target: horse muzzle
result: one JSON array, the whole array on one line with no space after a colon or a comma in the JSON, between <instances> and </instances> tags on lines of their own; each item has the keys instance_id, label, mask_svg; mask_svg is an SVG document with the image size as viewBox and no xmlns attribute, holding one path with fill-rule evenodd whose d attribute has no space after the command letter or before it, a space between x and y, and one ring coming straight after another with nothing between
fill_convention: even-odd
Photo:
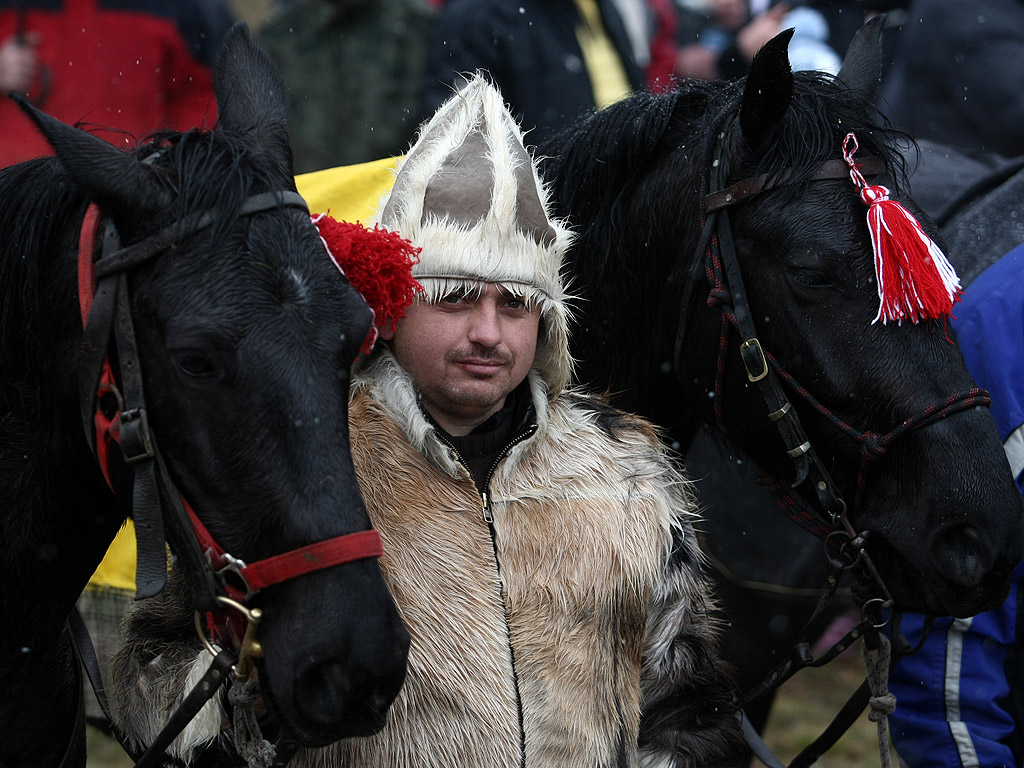
<instances>
[{"instance_id":1,"label":"horse muzzle","mask_svg":"<svg viewBox=\"0 0 1024 768\"><path fill-rule=\"evenodd\" d=\"M382 594L370 596L371 589L350 591L343 610L332 609L324 594L317 601L322 606L321 621L313 623L314 637L298 638L286 628L297 626L285 619L272 630L267 625L276 608L287 614L290 607L285 600L268 601L266 631L261 641L262 659L258 663L265 701L287 737L305 747L321 747L344 738L372 735L383 727L388 710L404 682L410 638L389 595L381 585Z\"/></svg>"},{"instance_id":2,"label":"horse muzzle","mask_svg":"<svg viewBox=\"0 0 1024 768\"><path fill-rule=\"evenodd\" d=\"M953 616L964 617L997 607L1008 594L1010 574L1020 558L1019 547L1008 546L1002 532L991 532L986 537L985 532L970 524L954 524L936 530L927 538L927 552L930 566L939 577L936 592L945 612ZM1019 540L1019 536L1008 541Z\"/></svg>"}]
</instances>

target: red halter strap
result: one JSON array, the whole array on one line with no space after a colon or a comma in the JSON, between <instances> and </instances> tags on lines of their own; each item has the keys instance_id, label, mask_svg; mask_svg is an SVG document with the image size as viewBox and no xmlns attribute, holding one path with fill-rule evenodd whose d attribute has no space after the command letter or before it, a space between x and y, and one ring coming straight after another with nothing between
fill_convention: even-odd
<instances>
[{"instance_id":1,"label":"red halter strap","mask_svg":"<svg viewBox=\"0 0 1024 768\"><path fill-rule=\"evenodd\" d=\"M182 502L190 520L196 537L229 597L241 602L264 588L298 576L357 560L382 556L383 548L379 532L372 529L342 535L293 550L248 565L227 553L216 541L183 496ZM80 307L83 326L87 323L96 288L93 258L101 211L92 203L86 212L80 233L78 259L78 282ZM98 406L95 416L97 458L108 484L112 487L109 464L110 449L119 442L120 407L111 418ZM104 359L98 394L100 398L111 393L119 397L109 359ZM244 591L225 580L229 573L235 574L244 587Z\"/></svg>"},{"instance_id":2,"label":"red halter strap","mask_svg":"<svg viewBox=\"0 0 1024 768\"><path fill-rule=\"evenodd\" d=\"M246 590L243 594L236 586L224 581L230 597L241 601L264 588L301 575L362 559L382 556L383 546L378 531L373 529L342 535L261 560L248 565L225 552L215 540L187 502L184 502L201 547L206 552L215 571L220 574L233 573L241 580Z\"/></svg>"}]
</instances>

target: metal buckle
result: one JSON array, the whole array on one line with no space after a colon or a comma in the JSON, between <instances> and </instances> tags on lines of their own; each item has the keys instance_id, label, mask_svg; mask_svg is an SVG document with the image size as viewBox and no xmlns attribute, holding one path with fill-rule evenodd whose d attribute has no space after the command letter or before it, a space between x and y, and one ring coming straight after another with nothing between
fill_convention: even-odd
<instances>
[{"instance_id":1,"label":"metal buckle","mask_svg":"<svg viewBox=\"0 0 1024 768\"><path fill-rule=\"evenodd\" d=\"M152 459L154 455L148 422L145 409L141 407L122 411L120 415L118 426L119 437L118 442L125 461L130 464L146 459Z\"/></svg>"},{"instance_id":2,"label":"metal buckle","mask_svg":"<svg viewBox=\"0 0 1024 768\"><path fill-rule=\"evenodd\" d=\"M224 553L219 557L223 564L220 568L214 568L214 573L223 585L228 585L229 576L233 575L230 584L236 588L244 587L244 600L248 600L257 592L252 590L244 576L243 571L248 566L243 560L236 558L228 553ZM215 567L212 562L213 552L207 549L207 556L211 563L211 568Z\"/></svg>"},{"instance_id":3,"label":"metal buckle","mask_svg":"<svg viewBox=\"0 0 1024 768\"><path fill-rule=\"evenodd\" d=\"M757 337L746 340L740 345L740 353L750 382L756 382L766 378L768 371L768 365L762 348ZM756 373L751 371L751 362L760 365L760 370Z\"/></svg>"}]
</instances>

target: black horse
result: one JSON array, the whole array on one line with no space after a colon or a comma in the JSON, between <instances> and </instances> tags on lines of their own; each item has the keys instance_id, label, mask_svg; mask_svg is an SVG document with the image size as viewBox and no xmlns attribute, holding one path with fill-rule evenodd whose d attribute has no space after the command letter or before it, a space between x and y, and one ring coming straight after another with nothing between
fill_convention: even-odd
<instances>
[{"instance_id":1,"label":"black horse","mask_svg":"<svg viewBox=\"0 0 1024 768\"><path fill-rule=\"evenodd\" d=\"M719 441L705 425L685 450L685 464L697 483L698 496L707 513L702 538L716 578L718 594L729 617L723 640L723 654L738 667L743 688L750 689L787 656L803 633L810 642L824 643L821 633L854 607L847 584L840 590L834 603L805 630L805 624L814 611L830 568L821 542L803 529L787 523L768 490L760 484L756 467L734 446ZM964 152L948 146L923 140L902 147L908 170L908 187L919 205L941 232L945 247L965 288L998 258L1024 240L1024 217L1014 213L1024 210L1024 159ZM759 727L765 723L773 698L767 693L748 705L750 720Z\"/></svg>"},{"instance_id":2,"label":"black horse","mask_svg":"<svg viewBox=\"0 0 1024 768\"><path fill-rule=\"evenodd\" d=\"M172 507L179 488L212 538L234 557L230 571L299 549L298 560L321 565L349 558L307 547L322 542L370 542L356 562L310 570L260 591L245 604L263 615L253 651L265 699L289 739L315 746L377 730L403 679L408 638L381 577L348 446L347 389L348 373L371 324L371 311L329 258L293 184L286 127L285 87L243 24L226 37L216 71L218 129L159 135L129 155L26 106L58 156L31 161L0 172L0 584L0 765L9 766L84 765L84 737L71 735L81 686L65 620L133 503L136 528L153 527L159 517L140 518L153 485L140 467L152 468L163 507ZM84 335L78 286L80 233L91 203L98 207L102 256L96 263L97 294L81 298L92 301L91 325L100 305L122 302L124 313L111 312L118 344L107 347L108 334ZM166 513L167 535L179 566L191 570L192 594L219 608L221 582L206 572L204 555L174 513ZM83 432L83 414L119 424L121 448L109 458L110 488ZM106 352L118 378L94 412L93 391ZM165 562L163 536L158 537L150 582L140 584L141 595L157 591ZM128 411L129 400L144 392L144 407ZM138 452L125 446L133 435L145 443ZM241 600L245 585L228 578Z\"/></svg>"},{"instance_id":3,"label":"black horse","mask_svg":"<svg viewBox=\"0 0 1024 768\"><path fill-rule=\"evenodd\" d=\"M579 233L569 268L579 296L575 345L581 382L608 391L618 404L662 424L674 446L683 453L703 427L736 447L732 459L749 459L797 499L786 499L798 518L805 509L818 510L809 526L822 535L839 528L838 538L863 548L878 574L860 590L900 608L939 615L969 615L998 604L1007 593L1009 574L1024 549L1024 506L1008 470L996 430L958 353L943 322L871 323L879 304L865 207L842 163L844 138L854 132L860 143L859 157L881 161L870 182L885 182L913 213L921 210L899 191L904 173L898 133L889 130L871 106L880 70L877 22L858 34L838 77L789 70L786 33L764 46L745 81L726 83L685 82L665 95L639 94L587 118L541 150L557 204ZM710 243L701 240L708 207L729 213L732 228L715 229ZM796 414L804 444L778 432ZM729 242L733 241L737 268L724 267ZM937 238L936 229L922 216L924 228ZM775 378L775 391L761 383Z\"/></svg>"},{"instance_id":4,"label":"black horse","mask_svg":"<svg viewBox=\"0 0 1024 768\"><path fill-rule=\"evenodd\" d=\"M846 583L838 592L836 598L808 627L830 569L821 541L801 528L786 523L770 493L759 481L757 469L735 446L724 444L704 425L685 451L685 465L697 482L699 499L707 512L701 541L711 563L718 593L728 617L722 652L738 669L742 689L749 690L785 659L801 637L823 646L839 635L821 636L835 619L848 619L855 606ZM1024 158L1007 158L990 153L967 152L924 139L900 147L906 161L909 192L940 231L945 247L965 289L985 269L1024 239ZM747 713L758 730L766 723L774 698L769 690L747 705ZM842 620L834 629L849 626Z\"/></svg>"}]
</instances>

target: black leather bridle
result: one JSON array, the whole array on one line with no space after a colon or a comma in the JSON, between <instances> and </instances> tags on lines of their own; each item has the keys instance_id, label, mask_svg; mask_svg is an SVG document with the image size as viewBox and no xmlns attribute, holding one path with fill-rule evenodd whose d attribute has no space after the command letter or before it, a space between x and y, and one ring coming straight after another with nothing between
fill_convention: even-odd
<instances>
[{"instance_id":1,"label":"black leather bridle","mask_svg":"<svg viewBox=\"0 0 1024 768\"><path fill-rule=\"evenodd\" d=\"M861 445L862 466L857 488L863 487L865 463L879 459L894 440L954 413L990 403L987 391L973 388L926 407L885 434L857 428L840 419L795 380L762 345L750 309L729 216L729 208L768 191L795 182L791 170L772 176L764 174L726 185L723 147L729 131L723 129L718 135L705 184L701 238L684 276L674 351L675 371L684 371L683 349L702 278L710 284L707 305L720 307L722 331L714 402L720 429L725 430L720 389L729 332L732 328L740 337L740 356L749 382L756 385L767 407L767 418L775 426L794 469L793 490L810 485L817 525L808 526L819 538L838 532L847 539L847 545L868 535L856 532L849 521L847 503L808 438L781 382ZM801 181L850 179L850 168L843 159L825 161ZM857 165L863 174L873 175L886 171L883 161L876 157L866 157ZM871 576L888 600L888 591L875 574Z\"/></svg>"},{"instance_id":2,"label":"black leather bridle","mask_svg":"<svg viewBox=\"0 0 1024 768\"><path fill-rule=\"evenodd\" d=\"M94 204L86 211L79 243L79 294L84 328L79 369L80 410L86 437L112 487L108 458L115 445L134 476L132 506L137 542L137 600L157 595L167 579L167 542L171 545L189 587L194 609L216 619L211 627L224 650L218 651L207 641L197 618L198 634L213 657L210 668L150 746L141 756L125 746L140 768L157 765L166 748L226 681L248 679L251 660L261 654L254 634L263 614L243 603L262 588L307 573L379 555L383 552L379 533L373 529L341 535L246 565L223 550L184 500L169 473L148 422L139 352L131 317L128 272L167 251L178 242L211 226L219 218L213 211L202 211L185 217L138 243L123 247L114 222L104 221ZM249 196L236 214L239 218L269 210L294 209L309 215L305 200L295 191L275 191ZM275 765L284 765L297 746L287 738L280 739ZM102 708L107 711L96 664L85 665ZM117 375L107 355L116 347ZM76 634L80 646L89 641L84 629ZM99 247L95 246L101 224L104 228Z\"/></svg>"},{"instance_id":3,"label":"black leather bridle","mask_svg":"<svg viewBox=\"0 0 1024 768\"><path fill-rule=\"evenodd\" d=\"M889 641L881 634L888 623L899 624L890 593L866 549L869 532L854 529L843 494L818 456L781 382L861 445L862 459L854 507L860 506L867 464L881 457L893 440L962 410L991 405L988 391L977 388L954 394L942 402L929 405L885 434L854 428L834 414L808 392L762 347L751 312L730 222L729 208L781 186L804 181L849 179L852 171L844 159L825 160L810 175L798 178L790 169L775 175L762 174L727 185L724 150L732 120L727 118L718 132L704 183L702 231L696 250L683 275L682 295L674 349L674 368L678 376L687 369L681 356L697 298L697 287L705 277L710 287L706 304L721 308L721 334L713 402L720 429L726 434L721 394L730 329L740 336L740 355L749 382L757 387L767 407L767 418L776 428L796 475L791 490L809 487L816 504L808 504L802 496L785 492L787 503L800 508L794 519L825 542L830 570L814 610L792 652L744 697L743 705L777 687L805 666L823 666L863 637L870 649ZM861 583L878 595L862 600L860 620L835 645L815 659L805 638L808 628L820 616L836 592L843 571L852 571ZM824 733L793 760L789 768L806 768L835 743L866 706L871 692L866 680ZM880 157L865 157L857 165L862 175L877 175L887 170ZM901 645L895 652L901 655L913 650ZM764 744L751 740L749 745L756 751ZM781 490L777 479L771 485Z\"/></svg>"}]
</instances>

